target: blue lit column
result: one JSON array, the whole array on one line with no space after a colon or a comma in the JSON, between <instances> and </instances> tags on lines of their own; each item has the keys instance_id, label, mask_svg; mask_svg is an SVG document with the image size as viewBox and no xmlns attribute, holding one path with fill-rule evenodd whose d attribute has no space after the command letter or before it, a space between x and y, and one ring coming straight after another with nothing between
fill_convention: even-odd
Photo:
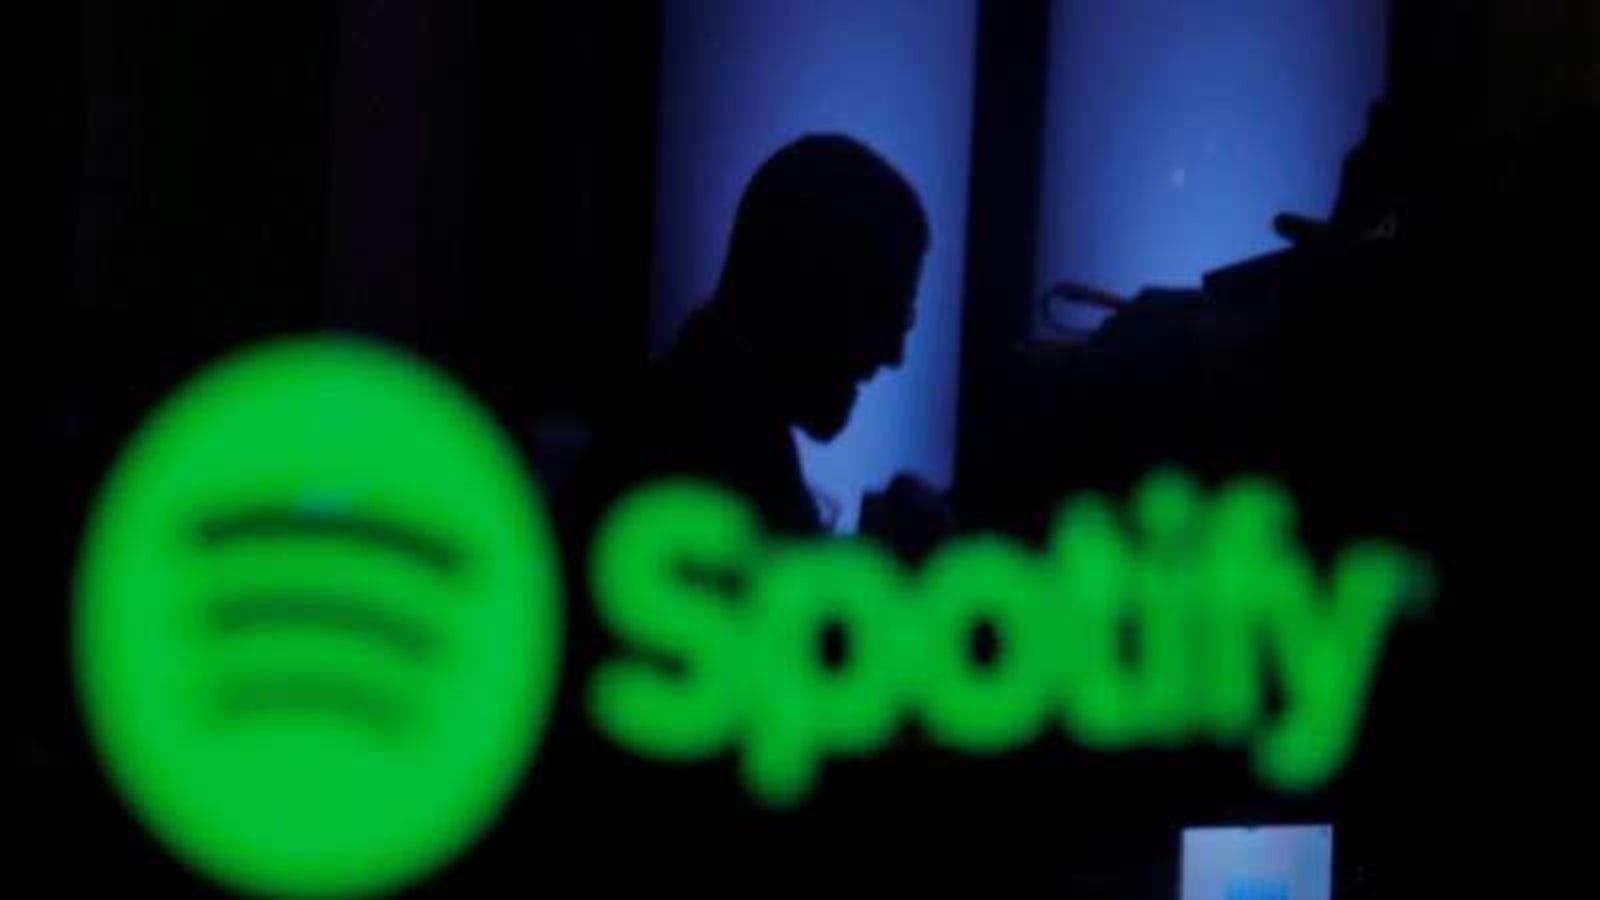
<instances>
[{"instance_id":1,"label":"blue lit column","mask_svg":"<svg viewBox=\"0 0 1600 900\"><path fill-rule=\"evenodd\" d=\"M807 479L843 505L842 527L853 528L860 492L881 485L896 471L909 470L946 487L953 465L976 14L975 0L796 0L787 3L740 0L671 0L665 5L652 342L657 352L668 345L688 313L711 293L720 270L739 194L761 161L786 142L807 132L845 132L875 147L911 180L926 206L934 235L919 294L917 321L901 371L883 373L863 391L850 427L826 447L800 439Z\"/></svg>"},{"instance_id":2,"label":"blue lit column","mask_svg":"<svg viewBox=\"0 0 1600 900\"><path fill-rule=\"evenodd\" d=\"M1195 285L1205 270L1279 247L1270 227L1271 216L1279 210L1326 216L1335 196L1342 156L1363 132L1367 107L1383 90L1387 5L1385 0L1056 0L1052 7L1036 284L1037 289L1067 278L1127 293L1143 285Z\"/></svg>"}]
</instances>

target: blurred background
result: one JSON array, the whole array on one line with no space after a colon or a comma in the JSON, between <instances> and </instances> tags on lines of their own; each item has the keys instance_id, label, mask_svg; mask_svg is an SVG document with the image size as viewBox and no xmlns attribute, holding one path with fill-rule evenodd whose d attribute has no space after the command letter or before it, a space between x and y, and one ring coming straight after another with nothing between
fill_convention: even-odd
<instances>
[{"instance_id":1,"label":"blurred background","mask_svg":"<svg viewBox=\"0 0 1600 900\"><path fill-rule=\"evenodd\" d=\"M17 135L38 158L25 178L22 312L24 560L21 717L18 763L35 864L56 892L144 882L171 893L208 893L134 829L96 770L76 716L64 653L70 576L87 503L123 439L160 396L219 353L268 336L330 327L384 337L425 356L470 386L514 434L557 504L602 420L716 287L739 194L763 158L802 133L839 130L869 143L901 170L922 198L933 234L904 365L867 386L845 433L828 445L798 438L805 480L837 532L857 529L863 496L913 472L949 503L964 531L996 530L1037 541L1060 497L1089 488L1123 492L1155 463L1179 462L1210 483L1249 471L1279 476L1300 500L1307 543L1322 555L1361 535L1382 535L1422 549L1441 569L1441 601L1427 624L1395 634L1353 763L1326 791L1285 799L1257 788L1231 753L1088 755L1056 741L996 760L965 762L910 742L872 763L840 765L805 810L779 818L745 804L728 765L623 773L600 796L587 792L584 726L569 709L527 791L531 801L425 893L488 895L544 885L544 862L600 891L960 888L989 895L1177 897L1181 829L1200 824L1332 823L1336 896L1431 896L1496 790L1461 757L1502 758L1479 709L1489 674L1472 659L1504 596L1480 544L1500 498L1531 495L1540 467L1500 450L1542 444L1523 419L1550 382L1511 358L1511 344L1553 358L1564 312L1593 296L1595 110L1600 104L1600 11L1588 0L1015 0L738 0L501 4L416 0L226 3L53 3L35 31L51 61L37 71L43 126Z\"/></svg>"}]
</instances>

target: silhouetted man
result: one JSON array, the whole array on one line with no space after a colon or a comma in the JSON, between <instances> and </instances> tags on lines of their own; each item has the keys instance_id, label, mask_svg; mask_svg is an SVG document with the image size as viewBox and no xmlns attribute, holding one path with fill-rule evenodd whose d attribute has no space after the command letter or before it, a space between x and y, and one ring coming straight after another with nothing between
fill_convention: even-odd
<instances>
[{"instance_id":1,"label":"silhouetted man","mask_svg":"<svg viewBox=\"0 0 1600 900\"><path fill-rule=\"evenodd\" d=\"M631 485L669 475L688 475L731 487L756 505L769 528L800 533L820 531L824 525L804 480L791 430L795 426L818 440L829 441L846 427L860 387L882 368L900 365L929 235L925 214L910 184L875 152L847 136L808 136L785 146L760 167L741 198L722 275L713 297L685 323L674 345L655 365L619 421L612 423L579 478L578 495L584 535L596 516Z\"/></svg>"},{"instance_id":2,"label":"silhouetted man","mask_svg":"<svg viewBox=\"0 0 1600 900\"><path fill-rule=\"evenodd\" d=\"M586 577L595 527L620 498L638 486L674 476L688 476L729 488L754 506L768 529L791 534L821 533L825 525L803 477L792 429L797 427L823 441L839 435L849 420L860 383L901 360L930 231L920 203L906 180L870 149L844 136L809 136L786 146L760 166L739 203L722 274L711 298L684 323L675 341L599 431L562 504L567 572L573 573L565 654L572 672L587 673L611 654L612 638L594 615ZM539 798L537 817L630 846L717 847L734 860L771 846L740 828L749 806L737 791L709 790L703 776L690 772L663 779L658 768L598 737L574 691L558 710L552 729L572 737L553 741L540 769L548 779ZM619 798L649 797L620 818L608 814ZM707 573L707 587L724 585L717 573Z\"/></svg>"}]
</instances>

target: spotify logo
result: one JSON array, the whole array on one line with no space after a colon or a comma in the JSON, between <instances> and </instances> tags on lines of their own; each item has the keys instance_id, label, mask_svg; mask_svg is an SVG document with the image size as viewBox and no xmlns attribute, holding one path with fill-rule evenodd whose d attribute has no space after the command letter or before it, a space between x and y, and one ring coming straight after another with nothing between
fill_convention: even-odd
<instances>
[{"instance_id":1,"label":"spotify logo","mask_svg":"<svg viewBox=\"0 0 1600 900\"><path fill-rule=\"evenodd\" d=\"M880 752L910 726L951 751L986 756L1023 747L1051 731L1102 752L1208 744L1245 749L1257 778L1286 793L1319 789L1337 775L1353 752L1385 640L1402 619L1425 608L1434 589L1431 567L1406 549L1372 538L1346 546L1323 568L1297 543L1293 498L1268 479L1240 478L1210 494L1177 469L1150 472L1125 505L1093 493L1063 503L1046 546L1035 548L995 535L967 535L943 545L919 572L907 569L878 545L860 540L804 541L767 534L749 501L709 484L671 480L641 487L618 503L596 539L592 558L596 608L623 650L593 673L588 697L593 720L609 738L647 758L682 763L735 755L751 796L777 808L804 801L828 760ZM828 632L842 638L843 658L831 663L822 649ZM995 648L986 661L973 651L984 630Z\"/></svg>"},{"instance_id":2,"label":"spotify logo","mask_svg":"<svg viewBox=\"0 0 1600 900\"><path fill-rule=\"evenodd\" d=\"M451 862L487 831L536 754L554 700L562 637L558 553L545 511L516 450L472 397L419 361L373 343L325 336L265 343L211 365L160 405L123 450L91 512L79 565L74 627L76 679L87 726L112 781L142 824L176 857L228 889L274 897L352 897L405 888ZM911 727L958 755L1004 754L1053 732L1100 753L1206 744L1243 749L1258 779L1286 793L1324 788L1352 756L1388 634L1431 601L1435 580L1427 561L1385 540L1358 540L1323 562L1298 543L1293 497L1268 479L1243 477L1208 491L1176 469L1151 472L1124 504L1093 493L1066 499L1042 547L978 533L950 541L917 570L868 541L774 538L746 499L710 484L670 479L634 488L602 520L585 574L615 652L583 679L591 722L607 741L664 764L734 758L750 796L776 809L803 802L834 758L871 756ZM821 648L828 632L842 637L843 658L830 663ZM992 636L989 658L973 655L975 634Z\"/></svg>"},{"instance_id":3,"label":"spotify logo","mask_svg":"<svg viewBox=\"0 0 1600 900\"><path fill-rule=\"evenodd\" d=\"M80 558L74 624L76 679L88 729L111 779L140 821L173 853L205 876L236 891L275 896L352 896L404 887L449 862L491 825L535 753L553 700L561 637L557 553L542 508L515 449L474 400L421 362L374 344L344 338L302 338L259 345L210 366L156 409L117 461L92 511Z\"/></svg>"}]
</instances>

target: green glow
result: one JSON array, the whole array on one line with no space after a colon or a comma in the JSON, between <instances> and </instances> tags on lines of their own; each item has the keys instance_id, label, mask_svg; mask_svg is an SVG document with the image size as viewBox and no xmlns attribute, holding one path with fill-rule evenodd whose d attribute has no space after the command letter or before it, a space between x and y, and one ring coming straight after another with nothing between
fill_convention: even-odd
<instances>
[{"instance_id":1,"label":"green glow","mask_svg":"<svg viewBox=\"0 0 1600 900\"><path fill-rule=\"evenodd\" d=\"M682 762L738 752L748 789L768 803L786 806L804 797L828 757L869 753L912 722L952 750L995 754L1028 742L1052 725L1088 746L1108 750L1144 745L1175 747L1197 741L1246 746L1258 777L1283 790L1311 790L1333 778L1351 752L1384 636L1398 614L1428 597L1427 567L1399 549L1376 542L1359 543L1338 556L1325 580L1295 543L1293 503L1275 484L1253 478L1235 482L1208 500L1182 472L1162 469L1143 481L1124 514L1096 494L1077 497L1063 507L1043 555L996 536L973 537L946 546L920 574L905 571L885 552L860 540L795 543L766 540L748 503L708 485L678 481L644 487L617 506L596 540L591 574L602 619L637 655L604 664L591 683L591 710L601 730L641 755ZM824 665L821 636L829 626L841 629L848 649L837 669ZM1268 718L1263 681L1275 675L1283 690L1284 709ZM998 638L994 657L981 663L971 648L981 626Z\"/></svg>"},{"instance_id":2,"label":"green glow","mask_svg":"<svg viewBox=\"0 0 1600 900\"><path fill-rule=\"evenodd\" d=\"M200 373L159 407L120 456L93 510L78 571L74 661L83 713L109 774L139 819L179 858L231 889L270 896L350 896L398 889L435 870L464 850L492 822L535 752L553 699L561 629L556 551L536 495L514 448L474 400L418 361L373 344L329 337L268 343L229 357Z\"/></svg>"},{"instance_id":3,"label":"green glow","mask_svg":"<svg viewBox=\"0 0 1600 900\"><path fill-rule=\"evenodd\" d=\"M824 752L861 755L883 744L893 733L905 689L897 659L900 624L896 616L900 591L899 574L888 557L868 544L843 543L796 545L775 557L755 588L755 600L741 635L748 639L740 682L748 689L749 741L743 760L745 776L764 797L793 800L810 785L817 760ZM849 641L839 670L826 669L821 651L821 636L830 623L839 626Z\"/></svg>"},{"instance_id":4,"label":"green glow","mask_svg":"<svg viewBox=\"0 0 1600 900\"><path fill-rule=\"evenodd\" d=\"M906 640L919 651L909 658L915 671L916 699L929 734L951 747L994 753L1032 738L1042 727L1051 698L1054 662L1050 627L1039 620L1037 573L1022 548L997 538L983 537L952 545L931 560L922 579L922 607L905 606ZM997 657L986 669L978 667L971 650L973 632L986 621L998 637Z\"/></svg>"},{"instance_id":5,"label":"green glow","mask_svg":"<svg viewBox=\"0 0 1600 900\"><path fill-rule=\"evenodd\" d=\"M598 615L618 634L648 653L675 653L684 670L670 683L659 678L653 666L631 660L600 666L592 684L593 712L606 731L625 743L662 758L695 758L721 747L736 734L742 658L736 628L713 588L678 576L679 558L656 537L671 532L697 548L700 565L730 571L742 566L755 549L757 523L753 512L731 497L667 485L623 501L613 513L606 534L597 541L594 572Z\"/></svg>"}]
</instances>

